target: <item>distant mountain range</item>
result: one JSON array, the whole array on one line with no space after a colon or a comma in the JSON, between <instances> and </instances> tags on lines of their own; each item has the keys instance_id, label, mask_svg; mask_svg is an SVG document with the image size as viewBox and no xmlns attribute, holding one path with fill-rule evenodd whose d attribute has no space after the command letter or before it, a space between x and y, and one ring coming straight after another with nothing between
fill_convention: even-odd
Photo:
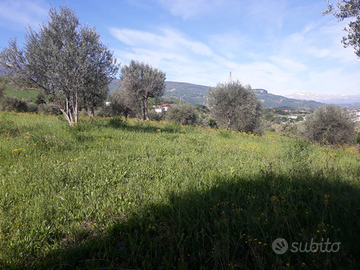
<instances>
[{"instance_id":1,"label":"distant mountain range","mask_svg":"<svg viewBox=\"0 0 360 270\"><path fill-rule=\"evenodd\" d=\"M193 84L181 82L166 81L166 86L165 93L164 97L167 98L174 97L186 102L193 104L205 104L206 96L209 87ZM109 91L110 93L116 89L119 85L119 79L114 79L109 85Z\"/></svg>"},{"instance_id":2,"label":"distant mountain range","mask_svg":"<svg viewBox=\"0 0 360 270\"><path fill-rule=\"evenodd\" d=\"M305 100L312 100L324 103L331 104L347 105L351 104L358 103L360 102L360 94L354 95L338 95L318 94L314 94L302 92L298 92L288 95L286 95L286 97L291 98Z\"/></svg>"},{"instance_id":3,"label":"distant mountain range","mask_svg":"<svg viewBox=\"0 0 360 270\"><path fill-rule=\"evenodd\" d=\"M188 102L192 104L200 104L207 105L206 97L209 87L205 86L182 82L166 81L166 88L164 96L166 98L174 97L183 101ZM315 101L311 100L311 101L295 99L269 93L264 89L253 89L259 97L263 104L264 108L273 108L294 109L298 108L309 109L314 109L322 105L322 103ZM119 84L119 80L115 79L109 86L109 91L112 92L117 88Z\"/></svg>"},{"instance_id":4,"label":"distant mountain range","mask_svg":"<svg viewBox=\"0 0 360 270\"><path fill-rule=\"evenodd\" d=\"M174 97L180 99L183 101L193 104L201 104L206 105L206 96L209 89L209 87L207 86L193 84L181 82L167 81L166 82L166 91L164 97Z\"/></svg>"},{"instance_id":5,"label":"distant mountain range","mask_svg":"<svg viewBox=\"0 0 360 270\"><path fill-rule=\"evenodd\" d=\"M207 105L206 97L209 87L205 86L179 82L167 81L166 84L166 91L164 97L175 97L182 100L193 104L197 103ZM322 105L320 102L292 99L285 97L268 93L268 91L264 89L252 89L258 95L260 100L262 101L265 108L277 108L290 109L299 108L310 109L314 109Z\"/></svg>"},{"instance_id":6,"label":"distant mountain range","mask_svg":"<svg viewBox=\"0 0 360 270\"><path fill-rule=\"evenodd\" d=\"M291 109L295 109L299 108L304 109L310 109L312 110L324 104L319 102L311 100L301 100L292 98L288 98L283 96L268 93L268 91L263 89L253 89L257 94L260 100L263 102L263 106L266 108L274 108Z\"/></svg>"}]
</instances>

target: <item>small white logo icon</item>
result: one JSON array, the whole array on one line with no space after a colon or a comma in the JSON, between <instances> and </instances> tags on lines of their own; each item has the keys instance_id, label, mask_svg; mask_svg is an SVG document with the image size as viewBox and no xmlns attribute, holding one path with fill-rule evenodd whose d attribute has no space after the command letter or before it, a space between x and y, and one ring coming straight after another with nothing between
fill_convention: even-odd
<instances>
[{"instance_id":1,"label":"small white logo icon","mask_svg":"<svg viewBox=\"0 0 360 270\"><path fill-rule=\"evenodd\" d=\"M277 254L284 254L288 249L288 244L286 240L282 238L277 238L277 239L273 241L272 246L273 251Z\"/></svg>"}]
</instances>

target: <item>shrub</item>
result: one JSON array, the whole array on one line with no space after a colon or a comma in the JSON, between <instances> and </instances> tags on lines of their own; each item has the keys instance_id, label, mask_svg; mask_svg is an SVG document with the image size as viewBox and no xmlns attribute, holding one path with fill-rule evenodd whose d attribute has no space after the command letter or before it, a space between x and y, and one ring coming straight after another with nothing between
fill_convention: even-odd
<instances>
[{"instance_id":1,"label":"shrub","mask_svg":"<svg viewBox=\"0 0 360 270\"><path fill-rule=\"evenodd\" d=\"M110 106L106 106L108 107L102 107L95 111L95 116L104 117L109 117L113 116L113 114L112 107Z\"/></svg>"},{"instance_id":2,"label":"shrub","mask_svg":"<svg viewBox=\"0 0 360 270\"><path fill-rule=\"evenodd\" d=\"M297 134L297 125L293 123L287 122L280 125L279 133L280 135L291 136L296 136Z\"/></svg>"},{"instance_id":3,"label":"shrub","mask_svg":"<svg viewBox=\"0 0 360 270\"><path fill-rule=\"evenodd\" d=\"M133 118L137 116L137 115L141 115L141 106L138 100L136 100L130 95L122 88L120 88L112 93L109 98L112 116L122 116Z\"/></svg>"},{"instance_id":4,"label":"shrub","mask_svg":"<svg viewBox=\"0 0 360 270\"><path fill-rule=\"evenodd\" d=\"M164 119L164 114L162 113L158 113L154 111L156 110L151 110L148 112L148 116L150 120L155 121L160 121Z\"/></svg>"},{"instance_id":5,"label":"shrub","mask_svg":"<svg viewBox=\"0 0 360 270\"><path fill-rule=\"evenodd\" d=\"M198 113L195 107L190 104L179 104L172 106L168 111L166 115L166 120L169 121L176 121L183 125L193 125L197 124L198 120Z\"/></svg>"},{"instance_id":6,"label":"shrub","mask_svg":"<svg viewBox=\"0 0 360 270\"><path fill-rule=\"evenodd\" d=\"M62 114L58 107L54 104L50 103L46 104L42 104L38 105L38 112L42 113L43 114L54 115L58 115Z\"/></svg>"},{"instance_id":7,"label":"shrub","mask_svg":"<svg viewBox=\"0 0 360 270\"><path fill-rule=\"evenodd\" d=\"M212 128L216 128L217 127L217 123L216 123L215 119L209 118L209 126Z\"/></svg>"},{"instance_id":8,"label":"shrub","mask_svg":"<svg viewBox=\"0 0 360 270\"><path fill-rule=\"evenodd\" d=\"M38 105L32 102L28 102L30 103L27 103L27 112L36 113L38 112Z\"/></svg>"},{"instance_id":9,"label":"shrub","mask_svg":"<svg viewBox=\"0 0 360 270\"><path fill-rule=\"evenodd\" d=\"M331 145L340 144L351 144L355 142L355 124L353 115L340 107L335 105L328 105L319 108L312 114L307 117L305 123L304 137L312 141L318 142L324 144L333 144Z\"/></svg>"},{"instance_id":10,"label":"shrub","mask_svg":"<svg viewBox=\"0 0 360 270\"><path fill-rule=\"evenodd\" d=\"M45 102L46 98L45 95L43 93L39 93L36 98L35 104L36 103L38 105L42 104L46 104L46 100Z\"/></svg>"},{"instance_id":11,"label":"shrub","mask_svg":"<svg viewBox=\"0 0 360 270\"><path fill-rule=\"evenodd\" d=\"M25 100L15 97L7 95L4 95L4 96L1 101L0 106L0 110L5 111L6 111L27 112L28 108L27 103Z\"/></svg>"}]
</instances>

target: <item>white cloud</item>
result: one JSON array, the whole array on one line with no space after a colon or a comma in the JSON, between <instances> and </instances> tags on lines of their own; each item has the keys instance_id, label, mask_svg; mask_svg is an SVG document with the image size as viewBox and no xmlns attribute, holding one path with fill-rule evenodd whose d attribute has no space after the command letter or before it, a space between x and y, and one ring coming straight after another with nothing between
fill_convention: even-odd
<instances>
[{"instance_id":1,"label":"white cloud","mask_svg":"<svg viewBox=\"0 0 360 270\"><path fill-rule=\"evenodd\" d=\"M44 6L51 8L46 2L41 0L39 1L32 1L32 2L20 0L6 0L1 2L0 3L0 18L1 24L6 26L10 28L10 27L14 27L14 24L22 27L30 25L36 27L39 23L45 19L48 11L48 9L45 9Z\"/></svg>"},{"instance_id":2,"label":"white cloud","mask_svg":"<svg viewBox=\"0 0 360 270\"><path fill-rule=\"evenodd\" d=\"M191 18L212 12L224 5L223 1L219 0L171 0L173 1L165 0L158 0L165 8L169 10L172 15L176 16L180 16L184 19L188 19Z\"/></svg>"},{"instance_id":3,"label":"white cloud","mask_svg":"<svg viewBox=\"0 0 360 270\"><path fill-rule=\"evenodd\" d=\"M302 71L308 70L308 67L305 65L301 63L294 61L290 59L280 57L276 56L270 56L269 58L275 63L288 70L295 71L299 72Z\"/></svg>"},{"instance_id":4,"label":"white cloud","mask_svg":"<svg viewBox=\"0 0 360 270\"><path fill-rule=\"evenodd\" d=\"M235 32L230 32L213 35L209 35L209 45L213 48L219 53L229 58L241 57L246 50L246 57L250 57L248 53L252 46L256 45L247 35L243 34L238 31L233 31Z\"/></svg>"},{"instance_id":5,"label":"white cloud","mask_svg":"<svg viewBox=\"0 0 360 270\"><path fill-rule=\"evenodd\" d=\"M209 56L212 55L212 50L206 45L200 42L190 40L183 36L182 34L169 29L163 29L162 32L163 35L158 35L151 33L143 31L127 29L121 29L111 28L110 33L119 40L124 43L131 46L144 46L157 49L161 48L163 49L172 51L177 50L190 49L194 53L201 55Z\"/></svg>"},{"instance_id":6,"label":"white cloud","mask_svg":"<svg viewBox=\"0 0 360 270\"><path fill-rule=\"evenodd\" d=\"M120 29L112 28L110 33L127 46L118 54L124 64L133 59L147 62L165 71L169 80L182 81L213 86L220 82L226 82L231 71L233 79L238 79L244 84L249 84L255 88L264 88L275 94L287 94L300 91L317 93L341 91L351 93L360 83L357 69L353 70L349 69L349 63L356 58L351 49L345 50L340 43L344 24L322 17L318 21L307 22L296 31L282 33L278 30L282 27L280 22L270 24L268 34L273 29L279 28L267 37L266 32L260 37L258 33L252 34L251 32L231 29L227 32L209 34L206 42L200 42L195 38L189 38L179 31L167 28L151 32L128 29ZM284 8L284 1L279 2L283 4L278 7L268 4L268 6L275 10ZM249 16L258 16L266 11L262 9ZM194 7L189 1L184 1L188 8ZM347 68L337 69L343 62ZM203 1L193 0L195 6ZM217 2L211 2L215 7ZM258 6L254 2L253 6Z\"/></svg>"}]
</instances>

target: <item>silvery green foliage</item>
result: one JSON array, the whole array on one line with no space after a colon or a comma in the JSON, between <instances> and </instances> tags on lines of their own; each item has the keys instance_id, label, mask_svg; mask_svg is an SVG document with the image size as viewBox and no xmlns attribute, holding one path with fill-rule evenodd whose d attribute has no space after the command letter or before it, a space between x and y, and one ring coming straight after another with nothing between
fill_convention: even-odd
<instances>
[{"instance_id":1,"label":"silvery green foliage","mask_svg":"<svg viewBox=\"0 0 360 270\"><path fill-rule=\"evenodd\" d=\"M147 98L159 98L163 96L165 92L165 84L166 74L163 72L155 68L152 68L150 65L138 62L132 60L130 64L122 68L120 77L122 88L130 94L136 100L141 100L142 104L142 120L149 120L147 106Z\"/></svg>"},{"instance_id":2,"label":"silvery green foliage","mask_svg":"<svg viewBox=\"0 0 360 270\"><path fill-rule=\"evenodd\" d=\"M219 84L214 88L210 88L208 94L209 103L211 112L218 125L224 128L233 129L244 132L250 132L256 134L262 134L262 105L256 94L252 91L250 86L244 86L238 81L223 84Z\"/></svg>"},{"instance_id":3,"label":"silvery green foliage","mask_svg":"<svg viewBox=\"0 0 360 270\"><path fill-rule=\"evenodd\" d=\"M5 79L1 77L0 78L0 96L1 98L4 94L5 86L6 86L5 81Z\"/></svg>"},{"instance_id":4,"label":"silvery green foliage","mask_svg":"<svg viewBox=\"0 0 360 270\"><path fill-rule=\"evenodd\" d=\"M325 105L327 106L320 107L312 114L306 117L304 124L305 126L304 137L312 141L313 141L325 144L331 144L335 145L340 144L350 144L354 142L356 137L354 115L338 106L334 105Z\"/></svg>"},{"instance_id":5,"label":"silvery green foliage","mask_svg":"<svg viewBox=\"0 0 360 270\"><path fill-rule=\"evenodd\" d=\"M0 55L0 63L6 67L7 75L13 78L17 83L30 82L44 89L47 94L55 101L71 126L78 120L78 112L80 103L85 107L92 108L105 100L104 90L118 70L118 66L112 52L100 42L100 36L95 29L80 25L75 12L64 6L58 11L52 7L49 12L49 20L47 24L43 23L37 33L30 26L25 36L26 42L24 49L17 48L16 40L9 40L9 47L4 49Z\"/></svg>"},{"instance_id":6,"label":"silvery green foliage","mask_svg":"<svg viewBox=\"0 0 360 270\"><path fill-rule=\"evenodd\" d=\"M183 125L196 125L198 122L199 114L196 108L192 105L187 103L188 104L179 104L171 106L169 110L166 113L166 120L169 121L176 121Z\"/></svg>"},{"instance_id":7,"label":"silvery green foliage","mask_svg":"<svg viewBox=\"0 0 360 270\"><path fill-rule=\"evenodd\" d=\"M344 47L352 46L356 55L360 58L360 0L339 0L335 8L328 0L328 9L322 12L325 14L331 13L337 18L341 21L347 18L355 17L357 19L349 23L348 27L344 28L344 31L348 32L347 36L343 37L342 42L344 45Z\"/></svg>"},{"instance_id":8,"label":"silvery green foliage","mask_svg":"<svg viewBox=\"0 0 360 270\"><path fill-rule=\"evenodd\" d=\"M112 111L113 116L121 116L130 117L134 118L135 117L141 113L139 108L141 107L140 101L139 99L135 99L133 95L129 94L124 88L120 86L116 90L112 92L109 98L110 102L111 102L110 106Z\"/></svg>"}]
</instances>

